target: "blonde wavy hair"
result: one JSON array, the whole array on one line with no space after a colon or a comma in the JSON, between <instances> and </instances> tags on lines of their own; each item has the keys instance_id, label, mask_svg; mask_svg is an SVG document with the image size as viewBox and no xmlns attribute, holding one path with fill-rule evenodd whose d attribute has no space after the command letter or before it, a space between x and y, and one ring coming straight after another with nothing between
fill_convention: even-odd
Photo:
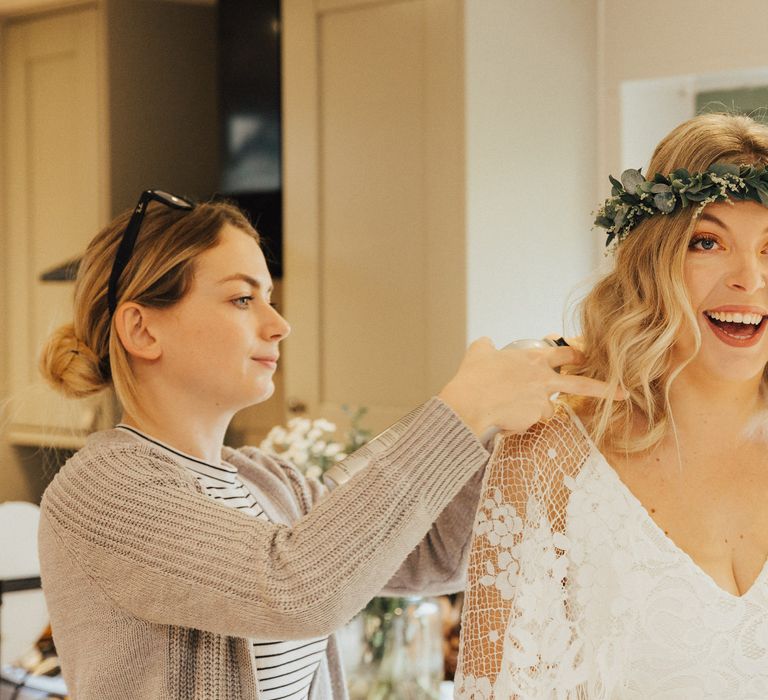
<instances>
[{"instance_id":1,"label":"blonde wavy hair","mask_svg":"<svg viewBox=\"0 0 768 700\"><path fill-rule=\"evenodd\" d=\"M640 223L617 248L614 268L600 280L580 304L579 314L587 361L575 373L605 380L614 388L621 386L628 392L628 399L622 402L586 399L577 400L578 410L587 416L594 439L599 446L631 453L652 448L667 433L671 419L669 393L673 380L698 351L701 340L694 312L684 283L683 266L690 238L696 223L696 209L687 208L667 216L659 215ZM768 128L746 116L719 113L700 115L679 125L658 144L647 170L648 178L658 172L666 175L681 167L693 172L704 170L714 163L768 165ZM673 360L672 349L681 332L687 328L695 338L695 354L682 362ZM639 436L632 432L637 418L644 420L645 428Z\"/></svg>"},{"instance_id":2,"label":"blonde wavy hair","mask_svg":"<svg viewBox=\"0 0 768 700\"><path fill-rule=\"evenodd\" d=\"M107 305L107 286L117 249L132 213L130 209L119 215L90 241L81 261L74 290L73 321L56 329L48 339L41 353L39 369L50 385L68 397L79 398L91 395L112 386L124 408L135 414L140 400L128 355L117 334ZM134 251L119 280L117 291L117 304L130 301L152 308L167 308L178 302L189 291L194 275L197 256L218 244L220 232L226 224L231 224L259 241L259 236L243 213L233 205L225 202L198 203L192 210L176 210L156 203L150 204L143 220Z\"/></svg>"}]
</instances>

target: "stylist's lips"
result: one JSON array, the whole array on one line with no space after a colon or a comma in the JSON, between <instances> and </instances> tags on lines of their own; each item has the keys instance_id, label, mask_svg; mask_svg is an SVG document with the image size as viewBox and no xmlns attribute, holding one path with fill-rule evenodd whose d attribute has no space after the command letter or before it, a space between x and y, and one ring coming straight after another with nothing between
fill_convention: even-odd
<instances>
[{"instance_id":1,"label":"stylist's lips","mask_svg":"<svg viewBox=\"0 0 768 700\"><path fill-rule=\"evenodd\" d=\"M266 367L273 370L277 368L277 361L279 356L266 356L262 357L253 357L254 360Z\"/></svg>"}]
</instances>

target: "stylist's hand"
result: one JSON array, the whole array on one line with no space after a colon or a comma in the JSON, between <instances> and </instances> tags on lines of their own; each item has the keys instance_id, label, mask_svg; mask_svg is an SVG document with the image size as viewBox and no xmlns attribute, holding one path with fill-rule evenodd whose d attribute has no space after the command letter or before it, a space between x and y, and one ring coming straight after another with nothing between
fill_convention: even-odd
<instances>
[{"instance_id":1,"label":"stylist's hand","mask_svg":"<svg viewBox=\"0 0 768 700\"><path fill-rule=\"evenodd\" d=\"M582 352L572 347L561 347L497 350L489 338L480 338L470 345L455 376L438 395L468 426L479 437L489 429L495 427L517 433L523 432L536 422L551 417L553 412L552 395L559 392L602 398L607 397L610 390L605 382L591 378L557 373L554 368L566 365L579 365L583 360ZM619 389L611 398L621 400L625 396Z\"/></svg>"}]
</instances>

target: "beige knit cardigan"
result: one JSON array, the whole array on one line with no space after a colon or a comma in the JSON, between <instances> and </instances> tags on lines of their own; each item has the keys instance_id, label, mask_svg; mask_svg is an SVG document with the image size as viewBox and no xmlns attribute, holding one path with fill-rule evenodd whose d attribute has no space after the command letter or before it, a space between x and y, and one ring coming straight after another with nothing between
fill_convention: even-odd
<instances>
[{"instance_id":1,"label":"beige knit cardigan","mask_svg":"<svg viewBox=\"0 0 768 700\"><path fill-rule=\"evenodd\" d=\"M204 494L196 479L169 456L118 429L96 433L62 468L43 496L39 541L43 585L64 676L73 700L257 700L259 696L248 640L286 640L331 635L379 592L395 595L417 592L436 594L462 589L482 470L489 454L445 403L433 398L402 439L372 462L369 467L329 495L318 481L305 479L296 469L253 448L224 449L223 459L239 469L272 522L266 522L220 504ZM334 636L313 681L310 698L339 700L347 697Z\"/></svg>"}]
</instances>

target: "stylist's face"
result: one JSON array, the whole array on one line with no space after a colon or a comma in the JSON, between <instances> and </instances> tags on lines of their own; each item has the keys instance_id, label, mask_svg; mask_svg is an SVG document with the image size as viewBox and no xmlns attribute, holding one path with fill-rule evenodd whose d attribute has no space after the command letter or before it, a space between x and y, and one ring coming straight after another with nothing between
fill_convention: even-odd
<instances>
[{"instance_id":1,"label":"stylist's face","mask_svg":"<svg viewBox=\"0 0 768 700\"><path fill-rule=\"evenodd\" d=\"M168 311L162 361L176 384L215 404L218 409L235 410L266 400L274 391L273 377L279 356L278 344L290 331L289 325L271 305L272 282L263 253L254 238L231 225L225 225L220 234L220 243L197 257L193 285L183 299Z\"/></svg>"}]
</instances>

